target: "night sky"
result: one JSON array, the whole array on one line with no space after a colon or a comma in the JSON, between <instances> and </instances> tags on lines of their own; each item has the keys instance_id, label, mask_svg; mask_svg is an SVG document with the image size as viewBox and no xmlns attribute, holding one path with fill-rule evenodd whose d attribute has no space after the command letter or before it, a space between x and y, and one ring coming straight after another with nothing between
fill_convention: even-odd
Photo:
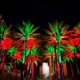
<instances>
[{"instance_id":1,"label":"night sky","mask_svg":"<svg viewBox=\"0 0 80 80\"><path fill-rule=\"evenodd\" d=\"M35 27L40 26L40 30L42 33L42 29L47 29L48 27L48 22L55 22L53 21L58 20L60 23L60 21L64 21L65 24L69 24L71 29L73 27L76 25L80 22L80 6L79 2L75 2L72 0L67 1L69 0L62 1L60 0L31 0L33 1L29 0L24 0L26 1L22 0L21 1L19 0L14 1L10 0L10 1L7 0L3 2L0 2L0 15L1 13L5 21L8 25L11 24L13 24L14 29L16 29L15 25L18 24L16 23L22 24L23 19L25 22L30 21L31 21L31 23L35 24Z\"/></svg>"},{"instance_id":2,"label":"night sky","mask_svg":"<svg viewBox=\"0 0 80 80\"><path fill-rule=\"evenodd\" d=\"M48 22L52 22L51 23L55 21L56 20L58 20L60 23L60 21L64 21L65 24L69 24L71 28L72 27L76 25L80 22L80 6L78 2L74 2L73 0L67 1L68 0L63 1L59 0L28 0L26 1L22 0L18 1L20 0L16 1L18 0L14 1L10 0L11 1L6 0L8 1L0 2L0 14L2 14L4 19L5 20L7 24L13 24L14 29L15 27L15 26L17 23L22 24L22 22L23 20L27 22L28 21L32 21L30 22L36 25L34 26L40 26L40 29L47 29L48 27Z\"/></svg>"}]
</instances>

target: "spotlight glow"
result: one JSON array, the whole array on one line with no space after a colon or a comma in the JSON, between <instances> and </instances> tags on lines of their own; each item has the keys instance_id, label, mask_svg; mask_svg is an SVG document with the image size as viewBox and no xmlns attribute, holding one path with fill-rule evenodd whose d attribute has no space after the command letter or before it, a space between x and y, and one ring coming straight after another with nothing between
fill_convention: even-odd
<instances>
[{"instance_id":1,"label":"spotlight glow","mask_svg":"<svg viewBox=\"0 0 80 80\"><path fill-rule=\"evenodd\" d=\"M45 78L47 78L49 75L49 68L48 63L45 63L45 61L42 65L42 73Z\"/></svg>"}]
</instances>

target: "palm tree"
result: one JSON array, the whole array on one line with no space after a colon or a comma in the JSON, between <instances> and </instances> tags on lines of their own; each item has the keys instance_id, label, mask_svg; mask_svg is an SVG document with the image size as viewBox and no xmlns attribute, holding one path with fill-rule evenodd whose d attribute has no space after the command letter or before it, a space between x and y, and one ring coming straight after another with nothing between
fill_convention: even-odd
<instances>
[{"instance_id":1,"label":"palm tree","mask_svg":"<svg viewBox=\"0 0 80 80\"><path fill-rule=\"evenodd\" d=\"M54 46L52 45L48 45L50 46L46 46L46 50L47 48L46 53L44 59L45 61L48 57L50 62L49 65L50 63L50 68L52 66L52 70L51 68L52 72L51 70L50 73L53 72L51 73L55 74L54 67ZM51 65L51 64L52 64L52 65Z\"/></svg>"},{"instance_id":2,"label":"palm tree","mask_svg":"<svg viewBox=\"0 0 80 80\"><path fill-rule=\"evenodd\" d=\"M26 52L25 52L25 49L26 49L26 41L28 41L30 39L30 37L32 37L34 34L35 31L38 29L39 27L34 28L34 25L33 24L31 24L31 22L26 23L23 21L23 23L21 27L19 24L17 27L20 31L21 32L21 39L24 41L24 53L23 53L23 59L22 59L22 63L24 63L25 62L25 54ZM34 28L34 29L33 28Z\"/></svg>"},{"instance_id":3,"label":"palm tree","mask_svg":"<svg viewBox=\"0 0 80 80\"><path fill-rule=\"evenodd\" d=\"M50 59L50 63L52 66L52 73L55 74L56 72L56 79L58 79L58 66L57 62L58 56L58 47L56 45L56 49L55 51L55 46L51 44L46 46L47 50L44 52L46 53L44 59L45 60L49 58ZM60 52L63 53L65 52L65 46L61 44L60 45ZM55 65L55 69L54 67ZM62 55L63 55L63 54L62 53Z\"/></svg>"},{"instance_id":4,"label":"palm tree","mask_svg":"<svg viewBox=\"0 0 80 80\"><path fill-rule=\"evenodd\" d=\"M9 57L7 58L11 59L10 65L8 67L8 72L9 74L12 66L13 66L13 62L16 51L17 53L17 48L13 47L10 47L7 52L7 54Z\"/></svg>"},{"instance_id":5,"label":"palm tree","mask_svg":"<svg viewBox=\"0 0 80 80\"><path fill-rule=\"evenodd\" d=\"M35 47L33 46L31 51L30 52L30 53L26 59L25 65L26 63L27 65L27 70L30 70L30 75L32 72L32 77L34 77L34 64L35 62L36 66L38 66L38 62L41 62L42 64L42 60L40 56L38 56L38 52L39 50Z\"/></svg>"},{"instance_id":6,"label":"palm tree","mask_svg":"<svg viewBox=\"0 0 80 80\"><path fill-rule=\"evenodd\" d=\"M48 39L46 39L48 43L48 44L52 44L55 45L55 50L57 47L58 51L58 59L60 66L60 72L61 76L60 74L61 80L64 80L64 78L62 66L62 59L60 49L60 44L62 44L66 45L68 41L68 38L71 36L67 35L73 31L68 31L67 33L67 30L69 26L70 25L64 25L62 28L63 22L57 23L59 22L56 22L52 24L50 22L49 25L50 30L46 30L47 34L49 34L49 35Z\"/></svg>"},{"instance_id":7,"label":"palm tree","mask_svg":"<svg viewBox=\"0 0 80 80\"><path fill-rule=\"evenodd\" d=\"M78 66L77 61L76 55L78 50L78 46L68 45L68 46L73 54L74 54L75 63L77 70L77 74L80 74L80 71ZM75 43L75 42L74 41L74 43Z\"/></svg>"},{"instance_id":8,"label":"palm tree","mask_svg":"<svg viewBox=\"0 0 80 80\"><path fill-rule=\"evenodd\" d=\"M79 23L72 29L74 30L72 36L71 34L71 38L69 40L69 44L72 46L70 48L74 54L75 62L77 70L77 73L80 74L80 73L77 62L76 54L79 49L78 46L79 48L80 40L80 23Z\"/></svg>"},{"instance_id":9,"label":"palm tree","mask_svg":"<svg viewBox=\"0 0 80 80\"><path fill-rule=\"evenodd\" d=\"M22 54L22 64L24 64L25 63L26 58L29 55L29 53L27 54L27 56L26 56L26 52L28 50L28 51L32 49L32 46L33 46L33 42L35 42L33 41L35 35L37 35L37 34L34 34L35 31L39 29L39 27L36 27L35 29L33 24L31 24L31 22L28 21L28 23L25 22L23 21L23 23L21 27L20 25L17 25L17 27L21 33L21 38L20 38L20 41L23 41L24 42L23 48L24 50L23 50L23 54ZM27 42L30 41L31 42L31 44ZM22 73L23 73L23 70L22 70ZM30 40L32 40L30 41ZM28 49L26 50L26 49ZM32 42L31 42L32 41ZM23 79L22 79L23 80Z\"/></svg>"},{"instance_id":10,"label":"palm tree","mask_svg":"<svg viewBox=\"0 0 80 80\"><path fill-rule=\"evenodd\" d=\"M72 76L73 77L74 77L74 73L72 65L72 62L74 62L74 54L71 52L67 52L63 58L64 62L68 62L69 63L70 61L70 65Z\"/></svg>"},{"instance_id":11,"label":"palm tree","mask_svg":"<svg viewBox=\"0 0 80 80\"><path fill-rule=\"evenodd\" d=\"M11 45L12 45L13 40L12 39L8 37L9 33L10 33L11 25L8 27L7 26L4 20L0 25L0 59L2 56L2 68L4 66L5 58L6 60L6 55L5 50L8 50Z\"/></svg>"}]
</instances>

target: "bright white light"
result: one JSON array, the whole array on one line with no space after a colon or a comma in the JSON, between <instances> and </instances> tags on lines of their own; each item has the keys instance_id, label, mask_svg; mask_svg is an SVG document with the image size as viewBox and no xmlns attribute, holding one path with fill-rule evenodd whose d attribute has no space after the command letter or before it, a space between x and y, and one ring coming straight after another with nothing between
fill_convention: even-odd
<instances>
[{"instance_id":1,"label":"bright white light","mask_svg":"<svg viewBox=\"0 0 80 80\"><path fill-rule=\"evenodd\" d=\"M46 62L42 63L42 73L46 79L49 75L49 68L48 63L44 63Z\"/></svg>"}]
</instances>

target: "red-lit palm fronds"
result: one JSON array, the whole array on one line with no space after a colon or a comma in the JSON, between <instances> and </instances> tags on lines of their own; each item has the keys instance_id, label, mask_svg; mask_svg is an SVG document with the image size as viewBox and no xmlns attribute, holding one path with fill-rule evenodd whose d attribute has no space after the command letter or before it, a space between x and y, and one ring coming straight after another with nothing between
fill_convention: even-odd
<instances>
[{"instance_id":1,"label":"red-lit palm fronds","mask_svg":"<svg viewBox=\"0 0 80 80\"><path fill-rule=\"evenodd\" d=\"M22 52L21 51L19 52L18 50L16 53L15 51L13 58L14 62L13 66L14 72L16 69L16 62L18 65L20 61L21 63L22 59Z\"/></svg>"},{"instance_id":2,"label":"red-lit palm fronds","mask_svg":"<svg viewBox=\"0 0 80 80\"><path fill-rule=\"evenodd\" d=\"M1 42L0 43L0 47L5 51L3 53L4 55L2 59L2 64L3 64L2 68L4 65L4 64L6 57L6 56L5 52L6 54L5 49L7 51L12 45L13 40L9 38L3 38Z\"/></svg>"},{"instance_id":3,"label":"red-lit palm fronds","mask_svg":"<svg viewBox=\"0 0 80 80\"><path fill-rule=\"evenodd\" d=\"M39 42L40 44L39 40L35 40L34 38L32 39L25 40L25 44L28 49L31 50L33 46L35 47L39 47ZM21 47L18 49L23 50L24 50L24 44L23 39L21 40L17 43L17 46Z\"/></svg>"},{"instance_id":4,"label":"red-lit palm fronds","mask_svg":"<svg viewBox=\"0 0 80 80\"><path fill-rule=\"evenodd\" d=\"M27 65L27 70L31 69L30 68L30 63L35 63L36 66L38 66L38 63L39 62L42 62L41 57L40 57L36 55L35 55L32 57L30 57L30 54L26 59L25 65L26 63ZM37 61L38 61L38 62L37 62Z\"/></svg>"},{"instance_id":5,"label":"red-lit palm fronds","mask_svg":"<svg viewBox=\"0 0 80 80\"><path fill-rule=\"evenodd\" d=\"M44 39L48 41L47 42L48 45L51 44L55 45L55 49L56 47L57 45L58 47L58 57L59 55L58 59L59 57L58 61L60 64L60 71L62 77L61 78L63 79L61 80L65 80L62 78L65 76L62 76L63 75L62 66L62 59L60 49L59 50L60 46L58 45L63 44L67 45L68 41L68 38L71 37L67 34L70 33L71 33L71 31L67 32L67 30L69 27L69 25L63 25L63 22L57 23L59 22L53 22L55 23L50 24L52 23L49 23L49 29L51 30L46 30L47 34L48 34L50 35L46 38L48 39ZM57 50L55 50L55 51L56 51Z\"/></svg>"},{"instance_id":6,"label":"red-lit palm fronds","mask_svg":"<svg viewBox=\"0 0 80 80\"><path fill-rule=\"evenodd\" d=\"M0 25L0 56L4 57L2 59L2 65L3 63L1 70L4 66L4 63L6 58L6 54L5 50L7 50L12 44L12 39L8 38L8 37L10 30L11 26L8 27L5 22L4 20Z\"/></svg>"},{"instance_id":7,"label":"red-lit palm fronds","mask_svg":"<svg viewBox=\"0 0 80 80\"><path fill-rule=\"evenodd\" d=\"M22 53L20 52L15 52L14 55L13 59L16 60L20 60L21 62L22 58Z\"/></svg>"},{"instance_id":8,"label":"red-lit palm fronds","mask_svg":"<svg viewBox=\"0 0 80 80\"><path fill-rule=\"evenodd\" d=\"M71 71L72 75L72 77L74 77L74 73L73 68L71 62L74 62L73 57L74 59L74 54L71 52L67 53L64 57L64 62L70 62Z\"/></svg>"},{"instance_id":9,"label":"red-lit palm fronds","mask_svg":"<svg viewBox=\"0 0 80 80\"><path fill-rule=\"evenodd\" d=\"M79 49L78 46L79 48L80 40L80 32L79 34L80 30L80 24L79 24L73 28L74 31L71 37L70 39L69 37L69 43L72 47L71 46L71 50L74 54L75 62L77 70L77 73L80 74L80 72L77 62L77 56L76 56Z\"/></svg>"},{"instance_id":10,"label":"red-lit palm fronds","mask_svg":"<svg viewBox=\"0 0 80 80\"><path fill-rule=\"evenodd\" d=\"M80 37L76 37L75 35L75 38L70 38L69 40L69 44L70 44L77 47L80 43Z\"/></svg>"},{"instance_id":11,"label":"red-lit palm fronds","mask_svg":"<svg viewBox=\"0 0 80 80\"><path fill-rule=\"evenodd\" d=\"M13 40L9 38L3 38L3 39L0 43L0 47L1 47L7 50L12 46Z\"/></svg>"},{"instance_id":12,"label":"red-lit palm fronds","mask_svg":"<svg viewBox=\"0 0 80 80\"><path fill-rule=\"evenodd\" d=\"M23 58L22 63L26 62L25 61L25 48L27 47L31 49L32 45L31 47L32 43L31 44L31 45L26 46L26 42L34 33L39 27L34 28L34 25L30 23L32 22L25 23L27 22L25 22L23 21L23 22L22 26L19 25L17 26L20 31L22 35L21 36L21 40L23 37L23 43L24 41L23 45L24 43L24 52L23 50L24 54L23 52Z\"/></svg>"}]
</instances>

